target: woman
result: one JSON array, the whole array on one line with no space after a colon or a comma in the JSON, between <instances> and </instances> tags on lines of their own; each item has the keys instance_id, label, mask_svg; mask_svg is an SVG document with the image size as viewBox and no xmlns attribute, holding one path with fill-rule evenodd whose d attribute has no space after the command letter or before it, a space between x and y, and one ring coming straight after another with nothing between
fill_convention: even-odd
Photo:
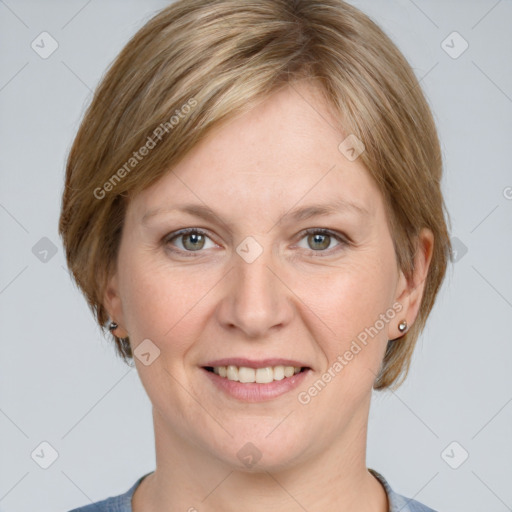
<instances>
[{"instance_id":1,"label":"woman","mask_svg":"<svg viewBox=\"0 0 512 512\"><path fill-rule=\"evenodd\" d=\"M119 355L135 364L153 408L157 467L123 494L76 510L133 511L192 510L341 510L345 512L432 511L428 507L395 493L381 474L366 465L366 435L372 389L396 388L406 377L414 345L434 304L451 252L440 185L442 162L433 116L410 67L394 44L366 15L340 0L285 1L186 0L173 3L142 27L122 51L99 86L79 130L68 159L60 225L69 267L101 325L110 330Z\"/></svg>"}]
</instances>

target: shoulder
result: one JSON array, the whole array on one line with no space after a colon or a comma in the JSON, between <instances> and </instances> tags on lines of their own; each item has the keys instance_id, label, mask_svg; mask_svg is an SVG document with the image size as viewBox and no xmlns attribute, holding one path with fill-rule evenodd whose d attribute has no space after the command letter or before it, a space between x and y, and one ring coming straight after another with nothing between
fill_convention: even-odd
<instances>
[{"instance_id":1,"label":"shoulder","mask_svg":"<svg viewBox=\"0 0 512 512\"><path fill-rule=\"evenodd\" d=\"M125 493L115 496L71 510L70 512L132 512L131 501L133 494L140 483L149 473L139 478Z\"/></svg>"},{"instance_id":2,"label":"shoulder","mask_svg":"<svg viewBox=\"0 0 512 512\"><path fill-rule=\"evenodd\" d=\"M408 512L438 512L433 509L413 499L408 498L404 496L394 493L394 501L393 506L390 510L393 512L397 511Z\"/></svg>"},{"instance_id":3,"label":"shoulder","mask_svg":"<svg viewBox=\"0 0 512 512\"><path fill-rule=\"evenodd\" d=\"M413 499L401 495L395 492L385 478L375 470L368 468L371 473L381 482L385 489L387 494L390 507L389 512L438 512L433 509Z\"/></svg>"},{"instance_id":4,"label":"shoulder","mask_svg":"<svg viewBox=\"0 0 512 512\"><path fill-rule=\"evenodd\" d=\"M131 503L126 501L124 497L126 495L122 494L121 495L107 498L107 499L74 509L68 512L131 512Z\"/></svg>"}]
</instances>

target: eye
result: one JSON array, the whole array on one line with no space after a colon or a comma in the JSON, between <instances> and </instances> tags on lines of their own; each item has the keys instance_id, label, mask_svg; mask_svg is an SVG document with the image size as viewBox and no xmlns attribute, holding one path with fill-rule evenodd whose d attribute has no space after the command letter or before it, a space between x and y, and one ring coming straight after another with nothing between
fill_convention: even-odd
<instances>
[{"instance_id":1,"label":"eye","mask_svg":"<svg viewBox=\"0 0 512 512\"><path fill-rule=\"evenodd\" d=\"M196 228L187 228L189 229L184 229L169 235L164 239L165 244L172 246L177 246L179 250L177 250L171 247L171 250L178 252L195 252L214 247L216 245L203 230ZM172 243L176 240L177 244ZM210 246L208 245L208 241L210 242Z\"/></svg>"},{"instance_id":2,"label":"eye","mask_svg":"<svg viewBox=\"0 0 512 512\"><path fill-rule=\"evenodd\" d=\"M201 250L217 247L205 231L199 228L187 228L167 235L163 240L165 245L172 251L178 253L192 256L193 252L201 252ZM319 228L312 228L303 232L298 247L319 253L328 253L335 252L350 243L341 235L327 229ZM302 240L305 240L307 246L301 245Z\"/></svg>"},{"instance_id":3,"label":"eye","mask_svg":"<svg viewBox=\"0 0 512 512\"><path fill-rule=\"evenodd\" d=\"M305 231L301 240L306 240L307 247L301 246L300 244L297 246L317 252L331 252L331 249L338 247L341 248L349 243L336 233L326 229L317 228L313 228ZM333 242L338 242L338 245L333 245Z\"/></svg>"}]
</instances>

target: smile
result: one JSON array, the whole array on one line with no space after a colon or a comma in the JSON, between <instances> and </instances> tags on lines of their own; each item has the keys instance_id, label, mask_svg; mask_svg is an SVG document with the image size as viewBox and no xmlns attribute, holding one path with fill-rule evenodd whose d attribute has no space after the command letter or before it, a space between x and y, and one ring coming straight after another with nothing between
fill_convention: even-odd
<instances>
[{"instance_id":1,"label":"smile","mask_svg":"<svg viewBox=\"0 0 512 512\"><path fill-rule=\"evenodd\" d=\"M258 368L253 368L242 366L229 365L225 366L206 367L205 369L219 376L228 380L244 383L255 383L264 384L289 378L298 373L305 370L305 367L285 366L281 365Z\"/></svg>"},{"instance_id":2,"label":"smile","mask_svg":"<svg viewBox=\"0 0 512 512\"><path fill-rule=\"evenodd\" d=\"M257 368L242 365L223 364L219 362L211 366L202 366L203 375L224 395L242 402L263 402L275 399L283 395L289 394L300 386L313 370L306 366L298 366L287 364L273 365L269 362L255 364Z\"/></svg>"}]
</instances>

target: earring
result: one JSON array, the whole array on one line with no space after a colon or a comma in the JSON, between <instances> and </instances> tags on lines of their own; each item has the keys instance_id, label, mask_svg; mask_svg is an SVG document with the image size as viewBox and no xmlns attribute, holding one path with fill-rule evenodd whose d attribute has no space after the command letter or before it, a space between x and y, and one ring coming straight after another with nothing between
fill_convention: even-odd
<instances>
[{"instance_id":1,"label":"earring","mask_svg":"<svg viewBox=\"0 0 512 512\"><path fill-rule=\"evenodd\" d=\"M113 331L119 327L119 325L117 323L113 322L111 322L109 326L109 330L112 331Z\"/></svg>"},{"instance_id":2,"label":"earring","mask_svg":"<svg viewBox=\"0 0 512 512\"><path fill-rule=\"evenodd\" d=\"M401 333L405 332L407 328L407 324L406 320L402 320L398 325L398 328Z\"/></svg>"}]
</instances>

